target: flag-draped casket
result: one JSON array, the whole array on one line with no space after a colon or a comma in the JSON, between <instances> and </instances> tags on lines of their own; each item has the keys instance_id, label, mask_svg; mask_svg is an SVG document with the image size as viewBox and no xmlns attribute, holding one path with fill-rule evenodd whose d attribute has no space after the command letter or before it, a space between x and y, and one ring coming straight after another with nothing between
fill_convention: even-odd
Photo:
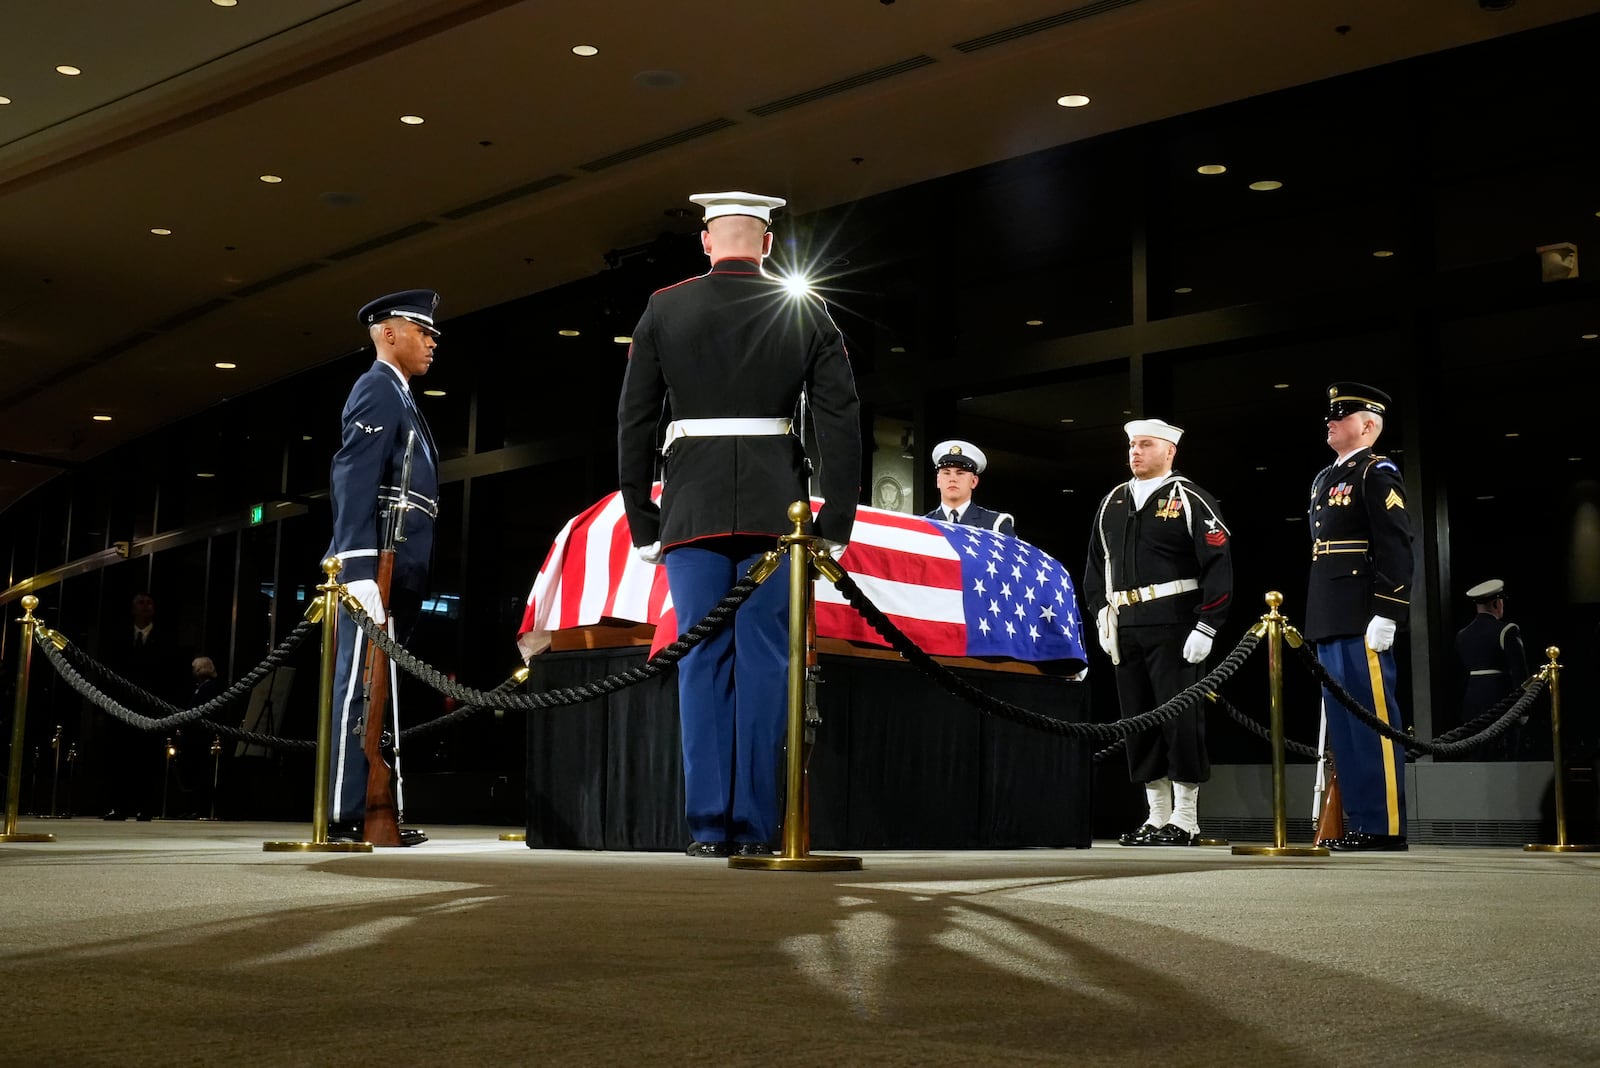
<instances>
[{"instance_id":1,"label":"flag-draped casket","mask_svg":"<svg viewBox=\"0 0 1600 1068\"><path fill-rule=\"evenodd\" d=\"M863 506L858 509L851 540L839 562L865 593L918 647L931 655L1057 662L1068 672L1081 669L1086 661L1081 621L1072 580L1059 561L1023 540L984 529L951 524ZM635 554L619 493L612 493L567 522L553 543L529 594L517 641L525 659L550 647L552 632L614 620L655 626L652 654L696 621L675 619L664 568L642 562ZM880 646L889 645L825 579L816 583L817 636Z\"/></svg>"}]
</instances>

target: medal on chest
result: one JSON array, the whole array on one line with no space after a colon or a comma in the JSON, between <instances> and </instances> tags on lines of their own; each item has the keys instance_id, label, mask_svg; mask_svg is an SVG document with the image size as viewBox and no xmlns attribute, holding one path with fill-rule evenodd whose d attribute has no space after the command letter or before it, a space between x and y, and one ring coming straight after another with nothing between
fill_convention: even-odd
<instances>
[{"instance_id":1,"label":"medal on chest","mask_svg":"<svg viewBox=\"0 0 1600 1068\"><path fill-rule=\"evenodd\" d=\"M1183 505L1183 500L1175 486L1167 498L1159 502L1155 515L1156 519L1172 519L1181 517Z\"/></svg>"},{"instance_id":2,"label":"medal on chest","mask_svg":"<svg viewBox=\"0 0 1600 1068\"><path fill-rule=\"evenodd\" d=\"M1328 505L1333 506L1350 506L1353 489L1353 484L1341 482L1328 490Z\"/></svg>"}]
</instances>

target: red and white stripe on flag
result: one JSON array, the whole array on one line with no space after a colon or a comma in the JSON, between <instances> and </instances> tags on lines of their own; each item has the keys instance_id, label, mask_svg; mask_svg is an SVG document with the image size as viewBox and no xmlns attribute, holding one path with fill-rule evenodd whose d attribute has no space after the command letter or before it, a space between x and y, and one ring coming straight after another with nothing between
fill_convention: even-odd
<instances>
[{"instance_id":1,"label":"red and white stripe on flag","mask_svg":"<svg viewBox=\"0 0 1600 1068\"><path fill-rule=\"evenodd\" d=\"M525 658L549 648L553 631L596 624L606 619L654 625L652 655L677 637L679 629L667 588L665 568L641 562L634 551L619 492L614 492L568 522L555 539L530 591L517 642ZM857 511L852 538L840 562L867 595L911 640L928 654L958 656L966 653L966 625L963 612L961 562L945 535L924 518L862 506ZM816 583L818 635L884 646L888 645L847 602L831 582ZM822 502L812 499L813 513Z\"/></svg>"}]
</instances>

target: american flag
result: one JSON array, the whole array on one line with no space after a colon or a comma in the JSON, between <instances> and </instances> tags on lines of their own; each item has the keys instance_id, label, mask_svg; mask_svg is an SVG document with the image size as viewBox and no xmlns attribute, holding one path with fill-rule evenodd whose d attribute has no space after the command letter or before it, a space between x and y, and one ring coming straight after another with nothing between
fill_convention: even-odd
<instances>
[{"instance_id":1,"label":"american flag","mask_svg":"<svg viewBox=\"0 0 1600 1068\"><path fill-rule=\"evenodd\" d=\"M1030 661L1086 661L1081 621L1072 580L1061 563L1036 547L1009 535L862 506L858 508L851 541L839 562L865 593L919 648L932 655L1001 658ZM530 592L517 642L525 658L549 648L553 631L613 620L654 625L652 654L671 642L679 632L663 568L643 563L634 553L619 493L612 493L567 523L553 543ZM817 635L881 646L888 645L847 602L832 582L817 582Z\"/></svg>"}]
</instances>

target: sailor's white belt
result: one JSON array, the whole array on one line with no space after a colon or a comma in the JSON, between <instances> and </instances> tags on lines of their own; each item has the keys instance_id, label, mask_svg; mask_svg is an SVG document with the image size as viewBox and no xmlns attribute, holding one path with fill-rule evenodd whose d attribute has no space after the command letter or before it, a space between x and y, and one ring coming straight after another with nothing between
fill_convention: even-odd
<instances>
[{"instance_id":1,"label":"sailor's white belt","mask_svg":"<svg viewBox=\"0 0 1600 1068\"><path fill-rule=\"evenodd\" d=\"M1322 555L1366 553L1369 546L1369 541L1365 539L1353 540L1323 540L1319 539L1314 541L1312 555L1314 559Z\"/></svg>"},{"instance_id":2,"label":"sailor's white belt","mask_svg":"<svg viewBox=\"0 0 1600 1068\"><path fill-rule=\"evenodd\" d=\"M1123 591L1114 591L1109 598L1110 603L1117 608L1165 597L1198 589L1200 585L1196 579L1186 578L1134 588Z\"/></svg>"},{"instance_id":3,"label":"sailor's white belt","mask_svg":"<svg viewBox=\"0 0 1600 1068\"><path fill-rule=\"evenodd\" d=\"M415 491L407 491L407 509L419 511L433 519L437 519L438 509L438 501L427 497ZM379 486L378 501L384 505L391 505L400 501L399 488L394 486Z\"/></svg>"},{"instance_id":4,"label":"sailor's white belt","mask_svg":"<svg viewBox=\"0 0 1600 1068\"><path fill-rule=\"evenodd\" d=\"M1504 669L1476 669L1469 672L1470 676L1478 676L1501 675L1505 674Z\"/></svg>"},{"instance_id":5,"label":"sailor's white belt","mask_svg":"<svg viewBox=\"0 0 1600 1068\"><path fill-rule=\"evenodd\" d=\"M793 421L788 418L702 418L675 420L668 424L662 448L664 453L676 439L683 437L763 436L786 435L792 433Z\"/></svg>"}]
</instances>

